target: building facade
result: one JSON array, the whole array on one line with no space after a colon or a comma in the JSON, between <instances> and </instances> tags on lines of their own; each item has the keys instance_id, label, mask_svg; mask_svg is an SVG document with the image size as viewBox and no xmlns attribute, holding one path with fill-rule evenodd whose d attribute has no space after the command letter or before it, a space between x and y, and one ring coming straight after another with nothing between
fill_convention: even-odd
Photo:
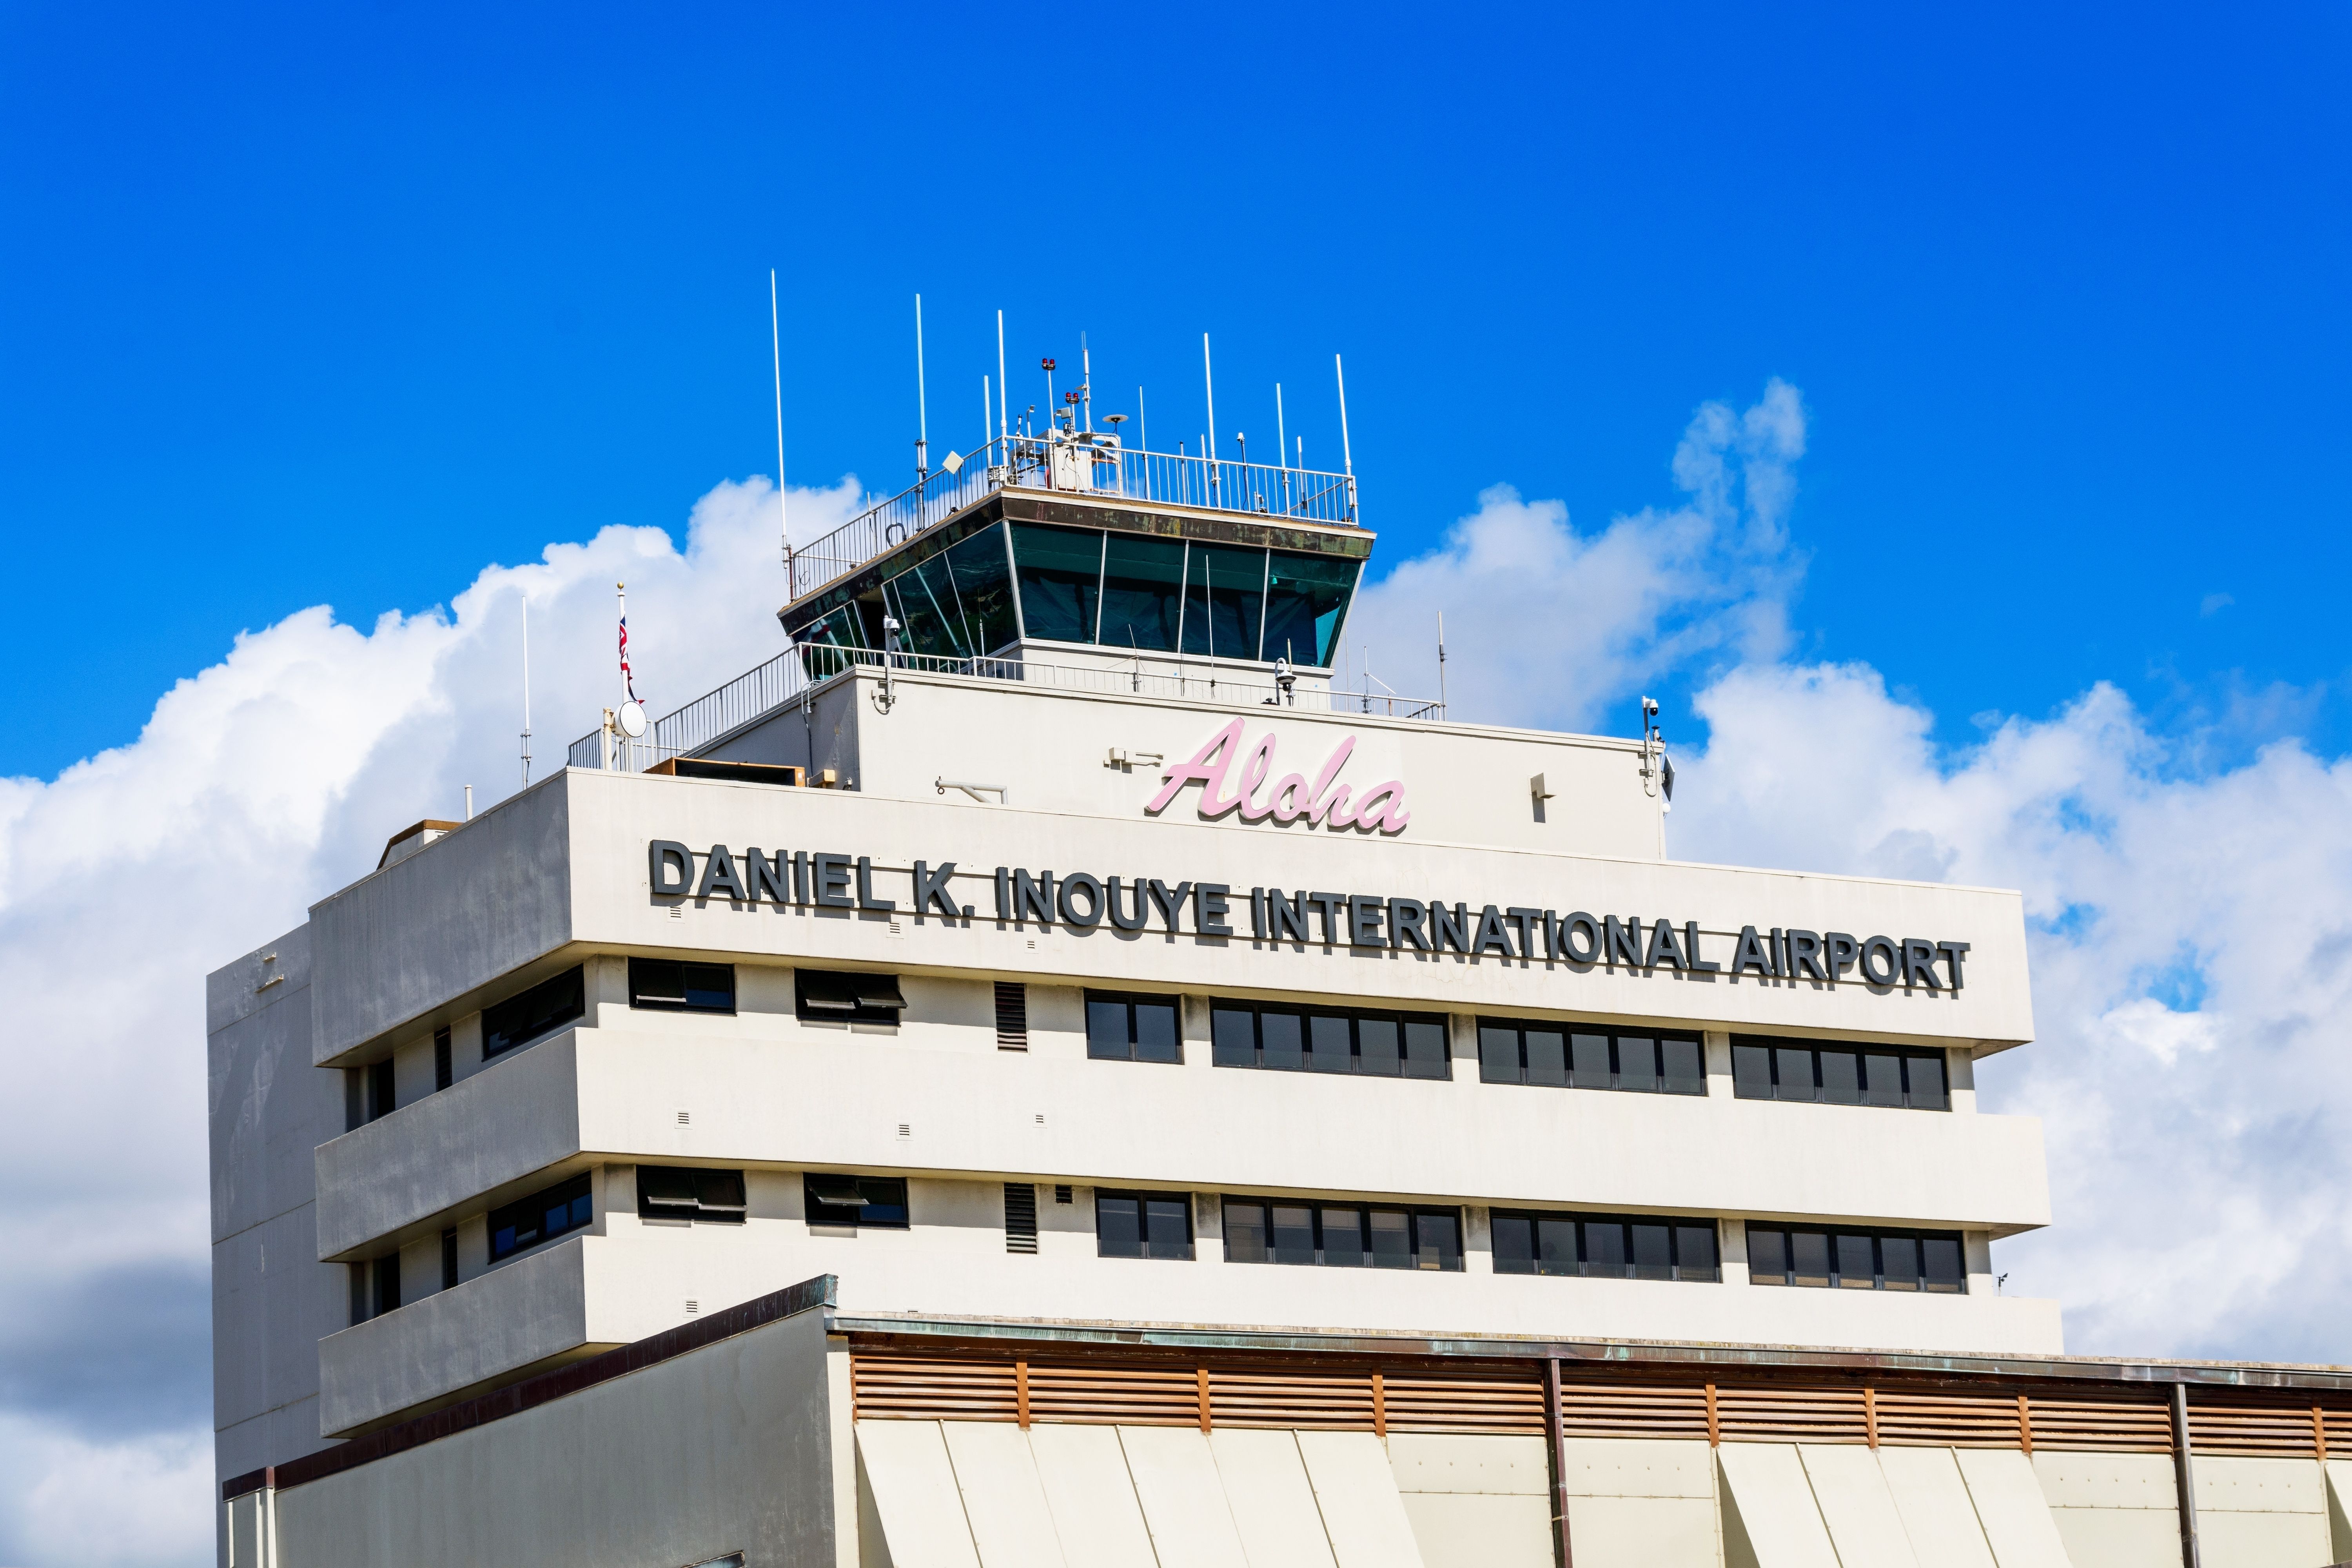
<instances>
[{"instance_id":1,"label":"building facade","mask_svg":"<svg viewBox=\"0 0 2352 1568\"><path fill-rule=\"evenodd\" d=\"M2058 1306L1997 1289L1991 1244L2052 1221L2039 1124L1977 1110L1974 1063L2033 1037L2022 912L2016 892L1669 860L1670 766L1659 743L1467 725L1432 705L1335 689L1330 667L1370 542L1345 477L1154 458L1067 428L996 445L793 558L785 657L636 737L614 717L557 773L467 823L420 823L299 926L210 977L215 1367L223 1562L243 1563L973 1564L2177 1563L2328 1563L2350 1557L2352 1380L2335 1369L2128 1365L2066 1358Z\"/></svg>"}]
</instances>

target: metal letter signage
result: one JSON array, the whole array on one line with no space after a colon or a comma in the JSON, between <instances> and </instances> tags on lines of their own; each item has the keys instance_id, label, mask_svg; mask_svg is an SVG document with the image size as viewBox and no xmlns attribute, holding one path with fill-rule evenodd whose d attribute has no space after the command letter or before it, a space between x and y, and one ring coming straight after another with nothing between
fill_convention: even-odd
<instances>
[{"instance_id":1,"label":"metal letter signage","mask_svg":"<svg viewBox=\"0 0 2352 1568\"><path fill-rule=\"evenodd\" d=\"M1403 782L1392 779L1373 784L1350 801L1350 786L1334 782L1357 744L1353 733L1343 737L1310 782L1299 772L1275 775L1276 738L1270 731L1251 745L1244 745L1244 720L1237 718L1213 734L1188 761L1169 763L1161 772L1162 788L1143 808L1149 816L1160 814L1189 784L1202 786L1196 805L1200 818L1213 821L1232 812L1249 824L1271 819L1283 826L1303 818L1311 826L1369 830L1382 834L1400 834L1410 823ZM1230 794L1226 791L1238 768L1238 776Z\"/></svg>"}]
</instances>

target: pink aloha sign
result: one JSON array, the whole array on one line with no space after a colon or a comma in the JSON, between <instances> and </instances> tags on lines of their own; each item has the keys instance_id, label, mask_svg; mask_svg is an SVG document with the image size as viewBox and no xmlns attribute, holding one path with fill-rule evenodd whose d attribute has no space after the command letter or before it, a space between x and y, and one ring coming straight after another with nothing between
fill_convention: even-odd
<instances>
[{"instance_id":1,"label":"pink aloha sign","mask_svg":"<svg viewBox=\"0 0 2352 1568\"><path fill-rule=\"evenodd\" d=\"M1145 807L1147 815L1158 816L1190 784L1202 785L1196 806L1201 818L1213 821L1233 812L1244 822L1274 821L1284 826L1302 818L1311 825L1337 828L1351 827L1387 834L1401 833L1410 822L1403 782L1392 779L1373 784L1351 800L1351 787L1335 781L1357 745L1353 733L1343 737L1311 781L1299 772L1275 775L1277 738L1270 731L1245 748L1243 720L1238 718L1214 733L1189 761L1169 764L1162 772L1162 787Z\"/></svg>"}]
</instances>

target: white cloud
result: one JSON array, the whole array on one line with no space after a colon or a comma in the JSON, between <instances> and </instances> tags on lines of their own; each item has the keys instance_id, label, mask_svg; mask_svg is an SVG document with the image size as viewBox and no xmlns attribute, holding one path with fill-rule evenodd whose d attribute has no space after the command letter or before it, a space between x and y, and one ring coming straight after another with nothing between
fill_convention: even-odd
<instances>
[{"instance_id":1,"label":"white cloud","mask_svg":"<svg viewBox=\"0 0 2352 1568\"><path fill-rule=\"evenodd\" d=\"M2180 748L2151 730L2121 692L2100 685L2048 720L2001 721L1980 744L1947 757L1929 744L1930 714L1891 699L1876 672L1856 666L1753 666L1727 674L1699 699L1712 734L1704 753L1686 758L1670 837L1675 856L2021 888L2026 895L2039 1040L1982 1064L1986 1108L2041 1115L2045 1121L2056 1224L2000 1247L2013 1289L2065 1301L2070 1349L2106 1352L2342 1360L2342 1301L2352 1297L2352 1228L2341 1195L2352 1187L2352 1056L2346 1049L2352 984L2352 760L2321 761L2294 741L2275 742L2232 769L2180 772Z\"/></svg>"},{"instance_id":2,"label":"white cloud","mask_svg":"<svg viewBox=\"0 0 2352 1568\"><path fill-rule=\"evenodd\" d=\"M443 611L382 616L364 632L316 607L238 638L226 658L166 692L137 741L71 766L53 781L0 780L0 986L9 997L11 1125L0 1146L0 1178L14 1196L0 1234L0 1439L58 1457L55 1463L0 1466L0 1563L164 1560L157 1531L178 1521L181 1562L210 1561L210 1509L147 1504L183 1480L178 1445L201 1437L203 1480L210 1473L203 974L301 921L309 903L373 868L385 837L418 817L458 816L467 782L483 807L519 784L520 595L530 595L536 775L562 765L565 742L594 725L615 684L614 583L627 580L638 690L660 712L781 651L782 581L772 487L719 485L694 508L683 552L658 529L608 527L586 543L551 545L538 563L487 569ZM858 492L854 482L793 497L796 535L844 521ZM37 1494L79 1510L89 1540L73 1551ZM91 1476L129 1489L112 1507L81 1506L75 1489Z\"/></svg>"},{"instance_id":3,"label":"white cloud","mask_svg":"<svg viewBox=\"0 0 2352 1568\"><path fill-rule=\"evenodd\" d=\"M1507 484L1483 492L1478 511L1456 523L1438 550L1400 563L1360 595L1347 634L1350 655L1370 648L1373 673L1406 695L1435 696L1436 616L1446 614L1447 693L1456 715L1490 722L1587 729L1601 721L1604 708L1660 672L1722 660L1777 658L1787 643L1786 607L1801 569L1785 532L1806 426L1797 390L1775 379L1744 413L1708 403L1689 422L1671 465L1684 504L1615 519L1599 532L1579 532L1559 501L1525 501Z\"/></svg>"}]
</instances>

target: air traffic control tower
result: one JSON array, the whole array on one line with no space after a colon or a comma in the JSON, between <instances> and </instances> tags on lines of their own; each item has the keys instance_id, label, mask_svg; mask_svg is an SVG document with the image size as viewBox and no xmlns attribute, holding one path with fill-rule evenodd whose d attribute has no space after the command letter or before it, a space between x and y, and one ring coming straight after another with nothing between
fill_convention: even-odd
<instances>
[{"instance_id":1,"label":"air traffic control tower","mask_svg":"<svg viewBox=\"0 0 2352 1568\"><path fill-rule=\"evenodd\" d=\"M784 654L664 720L592 732L560 771L465 824L423 823L391 839L380 866L208 982L221 1560L240 1568L1545 1568L2330 1563L2351 1556L2352 1378L2342 1370L2070 1358L2057 1306L1997 1289L1992 1245L2052 1220L2039 1124L1978 1110L1975 1064L2034 1036L2018 893L1668 859L1669 764L1659 741L1497 729L1334 678L1334 657L1370 546L1350 475L1134 450L1077 414L995 441L787 558Z\"/></svg>"}]
</instances>

